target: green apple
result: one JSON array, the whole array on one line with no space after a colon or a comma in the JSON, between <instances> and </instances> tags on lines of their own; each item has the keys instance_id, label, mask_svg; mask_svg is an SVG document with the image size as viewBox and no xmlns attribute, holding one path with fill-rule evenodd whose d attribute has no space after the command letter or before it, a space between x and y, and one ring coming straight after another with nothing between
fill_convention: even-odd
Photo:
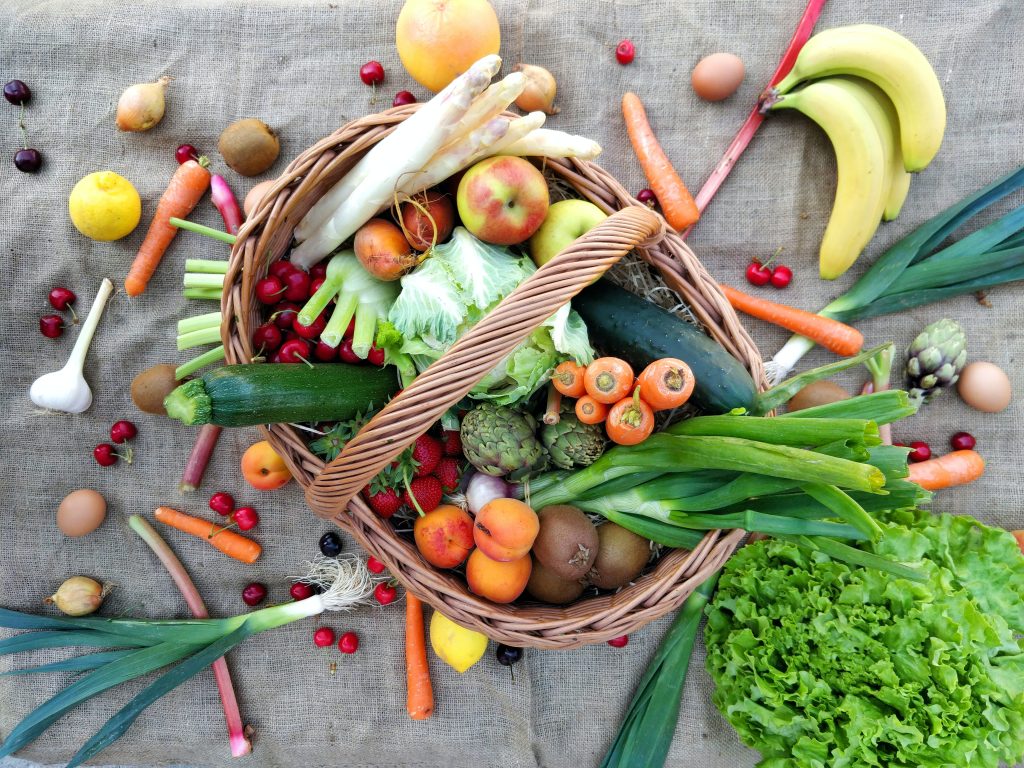
<instances>
[{"instance_id":1,"label":"green apple","mask_svg":"<svg viewBox=\"0 0 1024 768\"><path fill-rule=\"evenodd\" d=\"M605 219L607 215L591 202L578 199L568 199L551 204L547 215L540 227L530 240L530 251L532 259L538 267L543 266L574 241Z\"/></svg>"},{"instance_id":2,"label":"green apple","mask_svg":"<svg viewBox=\"0 0 1024 768\"><path fill-rule=\"evenodd\" d=\"M540 171L527 160L514 156L495 156L479 162L468 170L459 183L456 202L459 216L464 226L480 240L497 245L512 245L524 242L538 230L544 220L549 208L549 196L547 183Z\"/></svg>"}]
</instances>

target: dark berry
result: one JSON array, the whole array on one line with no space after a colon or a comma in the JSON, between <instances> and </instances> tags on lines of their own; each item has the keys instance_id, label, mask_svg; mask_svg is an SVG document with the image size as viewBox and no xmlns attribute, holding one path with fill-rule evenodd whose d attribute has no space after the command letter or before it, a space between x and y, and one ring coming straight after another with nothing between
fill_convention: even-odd
<instances>
[{"instance_id":1,"label":"dark berry","mask_svg":"<svg viewBox=\"0 0 1024 768\"><path fill-rule=\"evenodd\" d=\"M14 158L14 163L17 169L26 173L34 173L40 170L42 163L42 156L37 149L30 148L26 148L16 151Z\"/></svg>"},{"instance_id":2,"label":"dark berry","mask_svg":"<svg viewBox=\"0 0 1024 768\"><path fill-rule=\"evenodd\" d=\"M524 654L522 648L510 646L503 644L498 644L495 652L496 658L499 664L509 667L519 662L522 658Z\"/></svg>"},{"instance_id":3,"label":"dark berry","mask_svg":"<svg viewBox=\"0 0 1024 768\"><path fill-rule=\"evenodd\" d=\"M333 531L329 531L322 536L319 541L319 546L320 550L325 557L337 557L342 551L343 543L339 534Z\"/></svg>"},{"instance_id":4,"label":"dark berry","mask_svg":"<svg viewBox=\"0 0 1024 768\"><path fill-rule=\"evenodd\" d=\"M31 90L23 81L15 79L6 83L4 87L4 97L10 103L19 106L28 102L31 98Z\"/></svg>"}]
</instances>

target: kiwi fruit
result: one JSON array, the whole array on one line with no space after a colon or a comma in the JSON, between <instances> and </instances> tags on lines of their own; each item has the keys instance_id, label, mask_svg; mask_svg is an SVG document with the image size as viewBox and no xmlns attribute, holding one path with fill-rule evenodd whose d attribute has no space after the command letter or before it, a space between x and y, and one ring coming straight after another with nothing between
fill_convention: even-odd
<instances>
[{"instance_id":1,"label":"kiwi fruit","mask_svg":"<svg viewBox=\"0 0 1024 768\"><path fill-rule=\"evenodd\" d=\"M553 505L542 508L538 513L540 525L538 534L532 548L535 558L555 575L567 580L582 579L591 568L598 550L598 536L594 525L580 509L567 505Z\"/></svg>"},{"instance_id":2,"label":"kiwi fruit","mask_svg":"<svg viewBox=\"0 0 1024 768\"><path fill-rule=\"evenodd\" d=\"M573 602L582 594L584 587L582 581L563 579L534 558L532 571L526 586L527 593L537 600L548 603L561 605Z\"/></svg>"},{"instance_id":3,"label":"kiwi fruit","mask_svg":"<svg viewBox=\"0 0 1024 768\"><path fill-rule=\"evenodd\" d=\"M852 396L845 389L831 381L821 380L809 384L797 392L789 401L787 405L787 411L791 412L848 399Z\"/></svg>"},{"instance_id":4,"label":"kiwi fruit","mask_svg":"<svg viewBox=\"0 0 1024 768\"><path fill-rule=\"evenodd\" d=\"M133 378L130 388L131 398L139 409L150 414L166 415L166 410L164 406L164 398L182 382L178 382L175 375L176 367L171 364L157 364L141 372Z\"/></svg>"},{"instance_id":5,"label":"kiwi fruit","mask_svg":"<svg viewBox=\"0 0 1024 768\"><path fill-rule=\"evenodd\" d=\"M238 173L244 176L256 176L271 168L280 153L280 145L277 134L267 125L254 117L233 122L220 134L217 148L227 164Z\"/></svg>"},{"instance_id":6,"label":"kiwi fruit","mask_svg":"<svg viewBox=\"0 0 1024 768\"><path fill-rule=\"evenodd\" d=\"M606 522L597 528L599 543L597 554L587 578L591 584L601 589L616 589L627 584L640 575L650 559L650 541L612 522Z\"/></svg>"}]
</instances>

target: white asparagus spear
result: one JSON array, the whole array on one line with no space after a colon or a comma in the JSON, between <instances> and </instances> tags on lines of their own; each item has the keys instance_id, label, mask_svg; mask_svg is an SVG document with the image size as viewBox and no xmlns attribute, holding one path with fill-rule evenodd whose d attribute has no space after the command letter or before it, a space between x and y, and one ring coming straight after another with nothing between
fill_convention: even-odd
<instances>
[{"instance_id":1,"label":"white asparagus spear","mask_svg":"<svg viewBox=\"0 0 1024 768\"><path fill-rule=\"evenodd\" d=\"M588 138L550 129L537 129L517 141L501 148L500 153L505 154L523 156L567 157L573 157L589 160L596 158L603 150L598 143Z\"/></svg>"},{"instance_id":2,"label":"white asparagus spear","mask_svg":"<svg viewBox=\"0 0 1024 768\"><path fill-rule=\"evenodd\" d=\"M453 142L491 120L499 115L505 110L520 96L528 82L526 76L519 72L515 72L488 87L473 103L452 133Z\"/></svg>"},{"instance_id":3,"label":"white asparagus spear","mask_svg":"<svg viewBox=\"0 0 1024 768\"><path fill-rule=\"evenodd\" d=\"M509 118L495 117L455 143L450 144L435 155L422 170L402 181L399 191L408 195L412 195L435 186L469 165L478 154L505 136L512 122Z\"/></svg>"}]
</instances>

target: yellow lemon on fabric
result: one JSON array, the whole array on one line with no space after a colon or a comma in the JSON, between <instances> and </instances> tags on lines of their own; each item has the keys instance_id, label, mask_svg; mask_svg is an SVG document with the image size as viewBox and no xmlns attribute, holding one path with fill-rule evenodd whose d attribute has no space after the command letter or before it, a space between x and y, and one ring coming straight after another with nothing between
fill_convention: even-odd
<instances>
[{"instance_id":1,"label":"yellow lemon on fabric","mask_svg":"<svg viewBox=\"0 0 1024 768\"><path fill-rule=\"evenodd\" d=\"M74 187L69 198L69 211L72 222L79 231L88 238L99 241L113 241L124 237L133 231L140 221L141 213L141 201L138 193L129 180L111 171L98 171L83 177Z\"/></svg>"},{"instance_id":2,"label":"yellow lemon on fabric","mask_svg":"<svg viewBox=\"0 0 1024 768\"><path fill-rule=\"evenodd\" d=\"M462 674L478 662L487 650L488 638L480 633L460 626L435 609L430 622L430 639L432 647L437 656Z\"/></svg>"}]
</instances>

